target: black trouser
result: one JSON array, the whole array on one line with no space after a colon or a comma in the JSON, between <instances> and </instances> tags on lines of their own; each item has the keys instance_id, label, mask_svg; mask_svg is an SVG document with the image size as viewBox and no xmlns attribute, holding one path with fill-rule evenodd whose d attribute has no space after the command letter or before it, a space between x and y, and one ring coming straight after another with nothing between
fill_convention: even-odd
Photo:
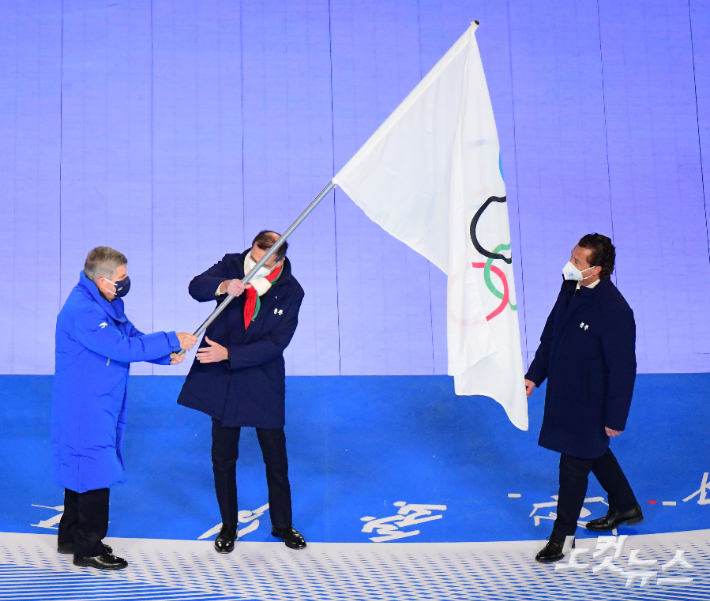
<instances>
[{"instance_id":1,"label":"black trouser","mask_svg":"<svg viewBox=\"0 0 710 601\"><path fill-rule=\"evenodd\" d=\"M621 512L627 511L634 508L638 503L628 481L611 450L607 449L603 456L593 459L582 459L563 454L560 459L559 478L559 491L557 511L557 516L550 539L563 540L567 536L575 534L578 518L583 507L588 485L588 475L591 470L607 494L610 509Z\"/></svg>"},{"instance_id":2,"label":"black trouser","mask_svg":"<svg viewBox=\"0 0 710 601\"><path fill-rule=\"evenodd\" d=\"M64 511L58 529L58 544L74 543L74 555L86 557L98 556L104 553L102 541L107 534L109 519L109 487L80 493L65 488Z\"/></svg>"},{"instance_id":3,"label":"black trouser","mask_svg":"<svg viewBox=\"0 0 710 601\"><path fill-rule=\"evenodd\" d=\"M289 481L285 434L283 428L273 429L255 428L266 468L269 506L272 525L278 528L290 527L292 523L291 494ZM238 525L238 512L236 472L241 427L222 427L221 422L213 418L212 435L212 459L216 493L223 525L235 527Z\"/></svg>"}]
</instances>

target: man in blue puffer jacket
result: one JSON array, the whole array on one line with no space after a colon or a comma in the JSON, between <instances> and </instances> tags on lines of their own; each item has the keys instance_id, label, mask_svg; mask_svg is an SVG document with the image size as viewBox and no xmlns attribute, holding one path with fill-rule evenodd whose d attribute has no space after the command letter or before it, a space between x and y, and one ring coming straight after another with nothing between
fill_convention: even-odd
<instances>
[{"instance_id":1,"label":"man in blue puffer jacket","mask_svg":"<svg viewBox=\"0 0 710 601\"><path fill-rule=\"evenodd\" d=\"M65 490L64 512L58 530L58 552L74 554L74 564L102 569L120 569L127 566L127 561L113 555L110 548L101 542L107 532L109 517L109 487L125 480L122 453L122 440L125 427L126 391L130 362L147 361L160 364L177 364L184 359L176 351L191 349L197 339L189 333L161 332L146 335L135 328L125 315L122 297L128 292L131 284L126 271L127 259L122 253L107 247L97 247L88 254L80 280L68 297L58 316L56 332L55 368L52 402L52 448L54 478Z\"/></svg>"}]
</instances>

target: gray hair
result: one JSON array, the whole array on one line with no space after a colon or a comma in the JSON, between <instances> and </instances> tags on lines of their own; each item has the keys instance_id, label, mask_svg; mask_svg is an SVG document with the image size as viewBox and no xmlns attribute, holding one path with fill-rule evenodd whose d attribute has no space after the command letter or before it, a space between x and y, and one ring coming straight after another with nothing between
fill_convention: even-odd
<instances>
[{"instance_id":1,"label":"gray hair","mask_svg":"<svg viewBox=\"0 0 710 601\"><path fill-rule=\"evenodd\" d=\"M94 282L100 278L110 279L117 268L127 264L127 258L120 252L109 247L104 246L100 246L91 250L87 256L84 267L85 275Z\"/></svg>"}]
</instances>

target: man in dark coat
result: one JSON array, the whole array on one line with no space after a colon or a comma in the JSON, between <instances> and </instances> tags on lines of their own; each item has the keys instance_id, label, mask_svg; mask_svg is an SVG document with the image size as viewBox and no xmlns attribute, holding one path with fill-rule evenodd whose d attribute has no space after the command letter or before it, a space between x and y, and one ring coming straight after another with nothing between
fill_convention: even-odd
<instances>
[{"instance_id":1,"label":"man in dark coat","mask_svg":"<svg viewBox=\"0 0 710 601\"><path fill-rule=\"evenodd\" d=\"M549 542L535 557L540 562L552 562L563 558L565 539L574 536L586 494L589 471L593 473L608 494L609 510L605 517L590 521L586 528L595 531L609 531L624 523L635 524L643 519L641 509L626 478L609 446L609 439L618 435L625 429L636 377L635 324L632 310L610 279L615 264L615 249L608 237L598 234L591 234L583 237L573 250L571 258L563 270L564 280L560 293L543 331L540 345L526 376L526 389L529 397L535 387L548 380L539 445L561 453L557 515Z\"/></svg>"},{"instance_id":2,"label":"man in dark coat","mask_svg":"<svg viewBox=\"0 0 710 601\"><path fill-rule=\"evenodd\" d=\"M286 257L287 242L277 250L246 287L240 281L279 239L279 234L263 230L255 238L250 248L240 254L228 254L218 263L191 281L188 292L197 302L219 301L229 294L237 297L208 328L178 399L179 404L201 411L212 417L212 459L216 493L222 520L221 530L215 542L215 549L222 553L232 552L237 535L238 519L236 465L241 427L255 427L265 464L273 535L283 539L290 548L298 549L306 547L305 539L292 525L291 497L284 430L285 418L285 369L283 353L294 335L304 291L292 274L290 261Z\"/></svg>"}]
</instances>

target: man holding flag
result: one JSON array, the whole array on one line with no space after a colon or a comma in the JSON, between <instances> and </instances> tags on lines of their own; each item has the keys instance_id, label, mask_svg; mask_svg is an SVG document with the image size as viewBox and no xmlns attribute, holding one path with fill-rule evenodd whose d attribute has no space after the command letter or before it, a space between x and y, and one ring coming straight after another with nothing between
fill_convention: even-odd
<instances>
[{"instance_id":1,"label":"man holding flag","mask_svg":"<svg viewBox=\"0 0 710 601\"><path fill-rule=\"evenodd\" d=\"M256 261L277 257L278 244L289 236L335 186L340 186L368 217L444 271L448 275L447 318L449 374L454 376L456 394L488 396L501 404L513 424L524 431L529 428L512 265L507 206L498 138L491 103L475 36L477 21L472 25L288 229L268 253L252 257ZM212 368L194 364L178 402L205 411L222 424L216 427L215 442L225 423L220 416L229 414L223 397L237 397L240 393L233 380L230 388L227 367ZM224 291L221 278L251 278L250 265L243 264L246 253L240 257L231 255L191 283L191 294L199 301L211 300L225 291L235 298L244 292L233 279ZM233 361L231 348L222 345L209 328L197 361L213 360L232 369L232 379L243 366L257 366L257 362L238 349ZM236 517L232 517L232 530L222 532L217 540L218 550L232 550L230 536L236 532ZM228 327L238 344L251 343L252 324L244 335L230 320ZM295 329L295 312L289 309L290 332L284 330L277 344L283 351ZM203 388L210 373L223 389L217 396L206 394ZM202 327L223 320L218 307ZM236 312L231 305L224 313ZM215 462L215 478L217 483L218 466ZM224 521L226 513L220 500Z\"/></svg>"},{"instance_id":2,"label":"man holding flag","mask_svg":"<svg viewBox=\"0 0 710 601\"><path fill-rule=\"evenodd\" d=\"M242 253L225 255L221 261L193 279L189 286L190 295L199 302L224 302L227 294L237 298L208 328L178 399L178 404L204 412L212 418L212 460L216 493L222 520L222 528L215 541L215 549L222 554L232 552L238 533L238 512L236 473L241 427L255 427L265 464L273 535L284 540L289 548L300 549L306 546L303 536L292 527L291 495L284 428L285 420L285 370L283 354L295 332L304 291L291 272L291 263L286 257L287 243L283 243L246 286L241 281L277 242L280 236L274 232L262 231L255 238L251 247Z\"/></svg>"}]
</instances>

